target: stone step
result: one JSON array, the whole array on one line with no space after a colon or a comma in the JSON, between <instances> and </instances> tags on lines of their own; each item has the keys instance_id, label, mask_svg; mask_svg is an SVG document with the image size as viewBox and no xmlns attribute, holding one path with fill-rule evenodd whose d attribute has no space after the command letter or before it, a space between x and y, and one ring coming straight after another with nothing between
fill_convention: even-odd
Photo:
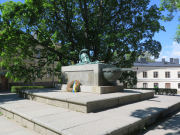
<instances>
[{"instance_id":1,"label":"stone step","mask_svg":"<svg viewBox=\"0 0 180 135\"><path fill-rule=\"evenodd\" d=\"M24 127L23 127L11 119L9 118L7 118L2 115L0 115L0 128L1 126L0 131L0 135L41 135L36 132L30 130Z\"/></svg>"},{"instance_id":2,"label":"stone step","mask_svg":"<svg viewBox=\"0 0 180 135\"><path fill-rule=\"evenodd\" d=\"M103 111L92 113L84 113L72 111L67 109L48 105L44 103L41 103L25 99L19 98L16 94L12 95L5 95L0 97L0 112L5 116L15 120L15 121L20 123L24 126L43 135L100 135L104 134L109 135L121 135L128 134L132 135L138 132L142 129L157 121L180 108L180 102L179 97L180 95L172 96L159 95L151 99L126 105Z\"/></svg>"},{"instance_id":3,"label":"stone step","mask_svg":"<svg viewBox=\"0 0 180 135\"><path fill-rule=\"evenodd\" d=\"M19 91L19 93L20 97L29 99L31 100L40 102L55 106L57 106L68 109L80 112L87 113L115 107L125 105L131 103L138 102L144 100L149 99L154 97L154 91L148 90L125 90L124 92L120 92L104 94L98 95L100 94L85 93L79 92L75 93L62 91L61 90L57 90L50 88L52 89L39 89L27 90L23 90Z\"/></svg>"}]
</instances>

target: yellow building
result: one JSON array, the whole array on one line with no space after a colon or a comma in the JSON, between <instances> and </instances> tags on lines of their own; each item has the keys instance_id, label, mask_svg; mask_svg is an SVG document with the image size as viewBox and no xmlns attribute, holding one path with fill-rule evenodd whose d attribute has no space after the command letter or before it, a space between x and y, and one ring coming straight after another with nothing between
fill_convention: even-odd
<instances>
[{"instance_id":1,"label":"yellow building","mask_svg":"<svg viewBox=\"0 0 180 135\"><path fill-rule=\"evenodd\" d=\"M55 86L55 84L59 82L59 81L58 77L54 76L54 74L51 75L49 74L44 75L44 76L41 81L41 79L40 77L39 79L37 75L36 78L35 82L31 83L24 84L24 80L18 81L20 82L15 82L14 80L10 78L6 78L5 76L8 71L5 67L1 67L0 65L0 84L3 89L8 90L6 89L10 90L12 86ZM34 61L27 60L23 60L25 64L29 65L30 63L34 65L34 66L38 65L38 59L34 59ZM49 65L53 71L53 67L55 68L57 66L57 62L54 62L54 65L53 63ZM56 49L60 49L61 48L60 43L56 43ZM38 54L33 53L36 58L40 57L40 50ZM44 48L41 46L37 46L38 51L39 50ZM0 62L4 61L3 60L0 56Z\"/></svg>"}]
</instances>

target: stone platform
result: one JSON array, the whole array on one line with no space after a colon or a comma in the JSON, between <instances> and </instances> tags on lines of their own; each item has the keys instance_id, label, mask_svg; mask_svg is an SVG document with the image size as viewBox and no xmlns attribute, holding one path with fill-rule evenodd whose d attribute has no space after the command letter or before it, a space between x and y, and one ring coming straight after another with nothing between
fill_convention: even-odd
<instances>
[{"instance_id":1,"label":"stone platform","mask_svg":"<svg viewBox=\"0 0 180 135\"><path fill-rule=\"evenodd\" d=\"M99 94L103 94L117 92L123 92L124 90L124 86L122 85L106 86L94 86L80 85L80 92L89 93ZM55 87L56 89L66 91L67 84L55 84Z\"/></svg>"},{"instance_id":2,"label":"stone platform","mask_svg":"<svg viewBox=\"0 0 180 135\"><path fill-rule=\"evenodd\" d=\"M111 108L124 105L131 103L138 102L140 101L149 99L154 97L154 91L148 90L127 90L123 92L119 92L104 94L100 95L96 94L79 92L75 93L62 91L61 90L57 90L50 88L52 89L37 89L25 90L21 90L19 94L20 97L29 99L31 100L40 102L55 106L56 106L72 110L80 112L87 113L93 112L109 108Z\"/></svg>"},{"instance_id":3,"label":"stone platform","mask_svg":"<svg viewBox=\"0 0 180 135\"><path fill-rule=\"evenodd\" d=\"M29 129L39 133L43 135L132 135L136 134L140 131L145 127L146 128L153 123L161 119L180 108L180 95L172 96L161 95L157 95L153 98L146 100L114 108L102 111L91 113L84 113L72 111L68 109L58 107L49 105L42 103L21 98L19 98L17 94L9 93L3 93L3 96L0 92L0 112L6 117L15 121ZM47 89L44 93L48 92Z\"/></svg>"}]
</instances>

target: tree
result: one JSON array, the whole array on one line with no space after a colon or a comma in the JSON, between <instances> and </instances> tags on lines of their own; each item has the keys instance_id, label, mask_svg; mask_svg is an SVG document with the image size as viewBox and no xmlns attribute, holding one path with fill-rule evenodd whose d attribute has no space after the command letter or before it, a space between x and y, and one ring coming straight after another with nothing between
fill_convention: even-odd
<instances>
[{"instance_id":1,"label":"tree","mask_svg":"<svg viewBox=\"0 0 180 135\"><path fill-rule=\"evenodd\" d=\"M148 51L156 57L159 57L159 53L161 50L161 43L152 39L154 33L164 29L164 27L160 25L158 21L161 17L161 13L155 4L148 9L149 0L143 0L139 1L135 0L102 0L98 1L86 0L63 0L59 1L51 0L26 0L24 4L20 2L16 3L12 1L6 2L0 5L0 9L2 13L0 24L0 28L6 28L1 32L0 41L0 53L4 60L1 64L2 65L6 66L9 71L5 76L18 80L23 78L22 70L26 75L25 83L34 81L33 73L38 74L42 77L47 71L43 72L47 63L47 69L50 63L54 61L58 61L58 65L55 69L55 75L61 76L60 72L61 66L66 66L73 61L75 65L78 61L78 55L81 49L85 48L89 50L90 54L90 58L92 61L96 60L105 61L105 63L113 63L116 59L116 66L124 68L128 68L132 67L135 58L141 55L143 51ZM30 65L28 68L23 62L22 59L38 59L38 66L34 66ZM33 57L33 52L38 53L36 49L37 44L43 46L40 58ZM61 49L56 50L54 43L59 42L61 43ZM130 53L130 49L133 50L129 60L125 59L124 55ZM31 35L34 30L37 34L37 40ZM6 53L3 53L2 48L5 48ZM114 57L115 51L117 56Z\"/></svg>"},{"instance_id":2,"label":"tree","mask_svg":"<svg viewBox=\"0 0 180 135\"><path fill-rule=\"evenodd\" d=\"M155 59L151 59L152 55L147 51L143 53L145 54L138 57L141 58L146 58L146 61L151 62L155 62Z\"/></svg>"},{"instance_id":3,"label":"tree","mask_svg":"<svg viewBox=\"0 0 180 135\"><path fill-rule=\"evenodd\" d=\"M151 62L155 62L155 59L150 58L153 57L152 54L151 54L147 51L146 50L143 54L138 57L135 57L139 59L142 58L146 58L146 61ZM125 56L127 60L131 58L130 57L131 53L129 54L125 54Z\"/></svg>"},{"instance_id":4,"label":"tree","mask_svg":"<svg viewBox=\"0 0 180 135\"><path fill-rule=\"evenodd\" d=\"M168 10L169 14L166 15L168 16L164 16L163 14L162 19L162 20L167 21L171 21L180 10L180 1L178 0L161 0L161 2L160 9L158 10L163 11ZM179 24L177 28L178 30L177 29L176 33L174 37L174 40L178 42L179 44L180 42L180 26ZM180 16L179 19L177 20L180 20Z\"/></svg>"}]
</instances>

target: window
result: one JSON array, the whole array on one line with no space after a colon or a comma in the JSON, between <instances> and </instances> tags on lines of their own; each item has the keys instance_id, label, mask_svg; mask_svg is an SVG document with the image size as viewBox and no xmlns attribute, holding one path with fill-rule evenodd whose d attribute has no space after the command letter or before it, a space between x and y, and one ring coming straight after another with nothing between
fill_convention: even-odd
<instances>
[{"instance_id":1,"label":"window","mask_svg":"<svg viewBox=\"0 0 180 135\"><path fill-rule=\"evenodd\" d=\"M40 49L36 49L38 50L37 58L40 58Z\"/></svg>"},{"instance_id":2,"label":"window","mask_svg":"<svg viewBox=\"0 0 180 135\"><path fill-rule=\"evenodd\" d=\"M47 78L51 78L51 77L50 73L47 73Z\"/></svg>"},{"instance_id":3,"label":"window","mask_svg":"<svg viewBox=\"0 0 180 135\"><path fill-rule=\"evenodd\" d=\"M158 78L158 72L154 72L154 78Z\"/></svg>"},{"instance_id":4,"label":"window","mask_svg":"<svg viewBox=\"0 0 180 135\"><path fill-rule=\"evenodd\" d=\"M37 72L36 78L40 78L39 72L38 74ZM39 71L39 68L38 69Z\"/></svg>"},{"instance_id":5,"label":"window","mask_svg":"<svg viewBox=\"0 0 180 135\"><path fill-rule=\"evenodd\" d=\"M147 88L147 83L143 83L143 88Z\"/></svg>"},{"instance_id":6,"label":"window","mask_svg":"<svg viewBox=\"0 0 180 135\"><path fill-rule=\"evenodd\" d=\"M137 88L137 85L133 85L133 88Z\"/></svg>"},{"instance_id":7,"label":"window","mask_svg":"<svg viewBox=\"0 0 180 135\"><path fill-rule=\"evenodd\" d=\"M2 65L2 70L7 70L7 67L3 66Z\"/></svg>"},{"instance_id":8,"label":"window","mask_svg":"<svg viewBox=\"0 0 180 135\"><path fill-rule=\"evenodd\" d=\"M143 78L147 78L147 72L143 72Z\"/></svg>"},{"instance_id":9,"label":"window","mask_svg":"<svg viewBox=\"0 0 180 135\"><path fill-rule=\"evenodd\" d=\"M178 78L180 78L180 72L178 72Z\"/></svg>"},{"instance_id":10,"label":"window","mask_svg":"<svg viewBox=\"0 0 180 135\"><path fill-rule=\"evenodd\" d=\"M127 83L123 83L124 88L127 88Z\"/></svg>"},{"instance_id":11,"label":"window","mask_svg":"<svg viewBox=\"0 0 180 135\"><path fill-rule=\"evenodd\" d=\"M178 83L178 88L180 88L180 83Z\"/></svg>"},{"instance_id":12,"label":"window","mask_svg":"<svg viewBox=\"0 0 180 135\"><path fill-rule=\"evenodd\" d=\"M134 77L137 77L137 73L138 72L134 71Z\"/></svg>"},{"instance_id":13,"label":"window","mask_svg":"<svg viewBox=\"0 0 180 135\"><path fill-rule=\"evenodd\" d=\"M165 72L165 78L170 78L170 72Z\"/></svg>"},{"instance_id":14,"label":"window","mask_svg":"<svg viewBox=\"0 0 180 135\"><path fill-rule=\"evenodd\" d=\"M165 88L171 88L170 85L170 83L165 83Z\"/></svg>"},{"instance_id":15,"label":"window","mask_svg":"<svg viewBox=\"0 0 180 135\"><path fill-rule=\"evenodd\" d=\"M154 87L158 87L158 83L154 83Z\"/></svg>"}]
</instances>

